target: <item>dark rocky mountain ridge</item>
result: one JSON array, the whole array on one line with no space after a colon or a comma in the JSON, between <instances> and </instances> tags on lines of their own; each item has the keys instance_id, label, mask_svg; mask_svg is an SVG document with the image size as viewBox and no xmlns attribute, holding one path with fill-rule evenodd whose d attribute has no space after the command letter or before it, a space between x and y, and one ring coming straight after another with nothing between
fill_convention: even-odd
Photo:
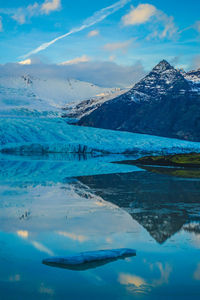
<instances>
[{"instance_id":1,"label":"dark rocky mountain ridge","mask_svg":"<svg viewBox=\"0 0 200 300\"><path fill-rule=\"evenodd\" d=\"M194 141L200 141L200 70L185 73L177 70L166 61L163 60L143 79L127 92L115 98L104 103L90 114L84 117L79 121L78 125L133 132L182 139Z\"/></svg>"}]
</instances>

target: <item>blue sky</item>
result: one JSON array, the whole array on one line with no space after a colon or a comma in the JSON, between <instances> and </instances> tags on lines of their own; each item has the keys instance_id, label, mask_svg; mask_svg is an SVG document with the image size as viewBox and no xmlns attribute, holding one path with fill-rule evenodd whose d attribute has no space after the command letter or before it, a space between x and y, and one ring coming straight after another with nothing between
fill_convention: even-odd
<instances>
[{"instance_id":1,"label":"blue sky","mask_svg":"<svg viewBox=\"0 0 200 300\"><path fill-rule=\"evenodd\" d=\"M23 61L31 58L32 62L39 61L54 64L66 62L65 64L92 61L109 61L121 65L131 66L139 62L147 69L151 69L160 59L167 59L175 65L189 69L193 67L200 67L200 1L194 0L175 0L130 1L122 0L122 7L114 12L110 8L110 14L100 22L57 41L42 51L28 57L24 56L42 44L50 41L82 25L87 18L92 16L96 12L117 2L110 0L93 1L89 0L77 0L73 1L63 0L32 0L8 1L0 0L0 64Z\"/></svg>"}]
</instances>

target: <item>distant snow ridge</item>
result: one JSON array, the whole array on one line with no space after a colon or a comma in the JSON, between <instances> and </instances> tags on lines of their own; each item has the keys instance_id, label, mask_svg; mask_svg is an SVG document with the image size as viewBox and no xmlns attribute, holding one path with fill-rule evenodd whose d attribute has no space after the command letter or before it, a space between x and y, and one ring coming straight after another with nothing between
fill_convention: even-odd
<instances>
[{"instance_id":1,"label":"distant snow ridge","mask_svg":"<svg viewBox=\"0 0 200 300\"><path fill-rule=\"evenodd\" d=\"M150 153L154 152L159 153L179 153L197 151L195 152L200 152L200 143L190 142L167 138L124 132L100 129L83 127L68 125L64 119L58 118L13 118L15 117L10 118L0 118L0 152L24 154L29 153L83 153L120 154L124 153L129 154L139 152L146 153Z\"/></svg>"},{"instance_id":2,"label":"distant snow ridge","mask_svg":"<svg viewBox=\"0 0 200 300\"><path fill-rule=\"evenodd\" d=\"M112 100L112 99L121 95L127 91L126 89L124 90L122 90L117 88L108 93L102 93L93 98L79 102L78 104L76 103L68 104L64 107L62 117L66 117L70 118L79 119L89 114L95 110L107 101Z\"/></svg>"},{"instance_id":3,"label":"distant snow ridge","mask_svg":"<svg viewBox=\"0 0 200 300\"><path fill-rule=\"evenodd\" d=\"M192 91L198 93L196 94L200 95L200 69L196 70L196 71L194 70L187 73L183 72L183 76L184 76L187 81L188 79L189 85L190 83L191 89Z\"/></svg>"},{"instance_id":4,"label":"distant snow ridge","mask_svg":"<svg viewBox=\"0 0 200 300\"><path fill-rule=\"evenodd\" d=\"M58 114L62 114L62 108L64 108L68 105L73 103L74 106L84 100L93 99L102 101L104 97L107 99L113 94L114 94L120 90L116 88L106 88L97 86L91 83L81 81L73 79L68 79L50 78L46 79L42 78L38 78L28 75L22 76L0 76L0 115L13 115L15 114L20 116L25 115L36 114L36 112L46 115Z\"/></svg>"}]
</instances>

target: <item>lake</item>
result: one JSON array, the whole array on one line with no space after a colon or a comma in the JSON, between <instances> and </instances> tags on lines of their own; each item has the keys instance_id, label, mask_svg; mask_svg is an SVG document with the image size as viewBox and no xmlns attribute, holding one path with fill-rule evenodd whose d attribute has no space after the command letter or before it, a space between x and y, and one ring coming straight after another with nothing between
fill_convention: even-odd
<instances>
[{"instance_id":1,"label":"lake","mask_svg":"<svg viewBox=\"0 0 200 300\"><path fill-rule=\"evenodd\" d=\"M120 157L85 157L73 155L69 156L56 154L43 156L24 156L0 155L0 300L19 299L68 299L72 300L89 299L117 299L121 300L138 299L150 300L165 299L200 299L200 178L185 174L165 172L155 169L141 169L135 166L112 164L111 161L120 160ZM135 248L138 254L132 258L121 259L101 265L94 264L85 270L72 270L53 267L42 264L43 259L53 256L64 256L86 251L123 248Z\"/></svg>"}]
</instances>

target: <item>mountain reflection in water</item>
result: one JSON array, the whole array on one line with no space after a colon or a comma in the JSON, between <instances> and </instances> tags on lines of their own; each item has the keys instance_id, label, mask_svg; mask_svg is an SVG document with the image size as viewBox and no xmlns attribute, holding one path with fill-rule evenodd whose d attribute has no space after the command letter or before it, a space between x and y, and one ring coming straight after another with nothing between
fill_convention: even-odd
<instances>
[{"instance_id":1,"label":"mountain reflection in water","mask_svg":"<svg viewBox=\"0 0 200 300\"><path fill-rule=\"evenodd\" d=\"M186 224L190 222L200 222L200 180L193 180L175 179L170 176L162 176L161 178L159 174L148 172L137 172L133 173L104 175L96 176L79 177L78 180L90 187L93 192L105 200L115 204L124 209L138 222L145 228L158 243L163 243L182 228Z\"/></svg>"},{"instance_id":2,"label":"mountain reflection in water","mask_svg":"<svg viewBox=\"0 0 200 300\"><path fill-rule=\"evenodd\" d=\"M117 299L130 300L134 299L155 300L167 299L180 300L198 300L200 296L200 261L199 257L200 241L200 178L184 178L173 174L141 169L137 167L111 164L116 158L102 157L81 159L72 157L54 155L47 157L30 157L0 156L0 296L0 300L27 299L31 300L40 299L73 299L78 300L87 299L104 300ZM40 263L44 258L70 256L80 252L112 249L131 248L136 249L138 255L133 258L121 259L104 263L86 265L84 271L48 267Z\"/></svg>"}]
</instances>

